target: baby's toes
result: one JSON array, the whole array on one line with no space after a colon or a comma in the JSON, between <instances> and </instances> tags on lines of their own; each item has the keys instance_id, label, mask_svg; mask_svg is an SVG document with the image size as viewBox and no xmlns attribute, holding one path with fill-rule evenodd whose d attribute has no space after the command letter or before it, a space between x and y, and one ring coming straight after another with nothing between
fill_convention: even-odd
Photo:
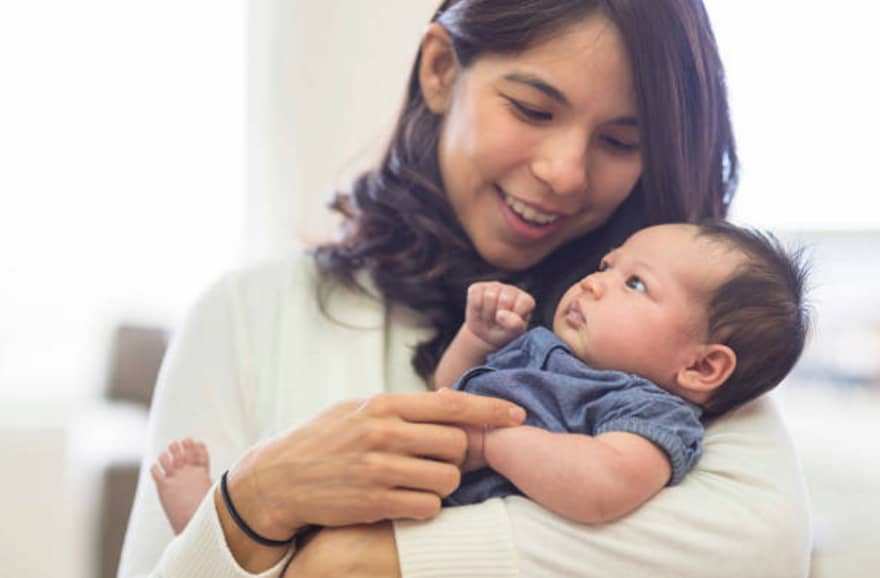
<instances>
[{"instance_id":1,"label":"baby's toes","mask_svg":"<svg viewBox=\"0 0 880 578\"><path fill-rule=\"evenodd\" d=\"M175 470L175 468L171 454L167 451L161 453L158 459L163 471L162 474L162 478L167 477L171 475Z\"/></svg>"},{"instance_id":2,"label":"baby's toes","mask_svg":"<svg viewBox=\"0 0 880 578\"><path fill-rule=\"evenodd\" d=\"M163 469L159 467L159 465L154 463L150 468L150 472L153 479L156 484L161 484L165 482L166 477Z\"/></svg>"},{"instance_id":3,"label":"baby's toes","mask_svg":"<svg viewBox=\"0 0 880 578\"><path fill-rule=\"evenodd\" d=\"M197 465L197 456L194 441L190 438L185 438L180 443L184 462L188 465Z\"/></svg>"},{"instance_id":4,"label":"baby's toes","mask_svg":"<svg viewBox=\"0 0 880 578\"><path fill-rule=\"evenodd\" d=\"M197 458L197 464L207 468L209 465L209 456L207 448L204 442L199 441L194 444L195 451Z\"/></svg>"},{"instance_id":5,"label":"baby's toes","mask_svg":"<svg viewBox=\"0 0 880 578\"><path fill-rule=\"evenodd\" d=\"M169 445L168 450L171 454L173 460L173 464L175 469L179 469L183 467L186 463L184 452L183 448L179 442L175 441Z\"/></svg>"},{"instance_id":6,"label":"baby's toes","mask_svg":"<svg viewBox=\"0 0 880 578\"><path fill-rule=\"evenodd\" d=\"M193 465L198 466L202 465L202 458L200 454L201 453L196 443L190 438L186 438L181 442L184 461L188 465Z\"/></svg>"}]
</instances>

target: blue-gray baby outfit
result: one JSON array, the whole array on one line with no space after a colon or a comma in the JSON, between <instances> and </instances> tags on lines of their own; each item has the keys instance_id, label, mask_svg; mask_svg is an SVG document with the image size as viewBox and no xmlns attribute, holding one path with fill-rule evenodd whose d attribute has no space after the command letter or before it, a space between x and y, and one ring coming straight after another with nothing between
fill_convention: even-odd
<instances>
[{"instance_id":1,"label":"blue-gray baby outfit","mask_svg":"<svg viewBox=\"0 0 880 578\"><path fill-rule=\"evenodd\" d=\"M594 436L609 432L630 432L647 438L665 451L673 468L669 485L678 484L700 457L703 428L700 421L701 409L694 404L670 393L644 378L619 371L593 369L573 355L569 347L549 330L539 327L530 330L487 358L486 364L466 372L455 385L455 389L506 399L523 407L527 413L525 424L556 432L580 433ZM462 505L480 502L489 498L522 493L510 482L489 467L463 475L461 486L445 500L445 505Z\"/></svg>"}]
</instances>

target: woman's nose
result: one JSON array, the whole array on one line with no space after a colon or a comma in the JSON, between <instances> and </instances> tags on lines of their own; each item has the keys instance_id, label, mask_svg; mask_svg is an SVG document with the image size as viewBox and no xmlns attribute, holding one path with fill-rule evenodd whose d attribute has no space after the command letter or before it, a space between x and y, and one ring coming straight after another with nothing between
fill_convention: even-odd
<instances>
[{"instance_id":1,"label":"woman's nose","mask_svg":"<svg viewBox=\"0 0 880 578\"><path fill-rule=\"evenodd\" d=\"M574 138L562 137L548 141L538 157L532 162L532 171L535 177L547 184L554 193L561 195L569 195L578 194L586 190L588 178L587 169L587 149L585 137L578 134Z\"/></svg>"}]
</instances>

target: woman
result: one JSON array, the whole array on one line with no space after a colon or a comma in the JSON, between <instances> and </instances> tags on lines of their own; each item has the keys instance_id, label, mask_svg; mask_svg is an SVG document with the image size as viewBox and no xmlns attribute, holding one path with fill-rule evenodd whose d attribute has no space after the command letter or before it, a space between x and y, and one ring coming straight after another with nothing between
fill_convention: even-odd
<instances>
[{"instance_id":1,"label":"woman","mask_svg":"<svg viewBox=\"0 0 880 578\"><path fill-rule=\"evenodd\" d=\"M183 327L165 365L154 402L148 461L172 440L190 435L207 441L218 475L229 467L227 496L240 517L237 522L216 486L182 534L173 541L147 474L138 488L120 576L279 576L290 556L287 540L312 524L326 527L293 558L286 575L467 576L805 576L808 535L803 492L792 450L777 414L765 403L749 406L708 426L704 459L683 485L666 491L624 520L608 526L580 526L560 520L523 497L439 511L439 500L456 486L466 438L456 424L515 425L522 417L502 402L449 392L424 393L438 360L462 320L466 285L477 279L501 279L527 288L537 299L536 321L546 324L561 291L634 230L652 223L724 216L736 186L737 162L729 123L722 69L705 10L699 0L446 0L423 36L403 109L385 158L334 203L345 218L342 240L286 264L230 276L208 293Z\"/></svg>"}]
</instances>

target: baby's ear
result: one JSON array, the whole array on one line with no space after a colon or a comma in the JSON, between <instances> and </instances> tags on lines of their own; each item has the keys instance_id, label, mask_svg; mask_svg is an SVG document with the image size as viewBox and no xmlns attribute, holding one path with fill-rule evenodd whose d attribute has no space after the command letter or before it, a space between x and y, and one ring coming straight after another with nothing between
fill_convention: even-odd
<instances>
[{"instance_id":1,"label":"baby's ear","mask_svg":"<svg viewBox=\"0 0 880 578\"><path fill-rule=\"evenodd\" d=\"M694 360L690 365L680 370L676 376L678 386L699 396L708 398L712 391L724 383L734 371L737 361L735 352L728 346L721 344L707 344L700 347Z\"/></svg>"}]
</instances>

